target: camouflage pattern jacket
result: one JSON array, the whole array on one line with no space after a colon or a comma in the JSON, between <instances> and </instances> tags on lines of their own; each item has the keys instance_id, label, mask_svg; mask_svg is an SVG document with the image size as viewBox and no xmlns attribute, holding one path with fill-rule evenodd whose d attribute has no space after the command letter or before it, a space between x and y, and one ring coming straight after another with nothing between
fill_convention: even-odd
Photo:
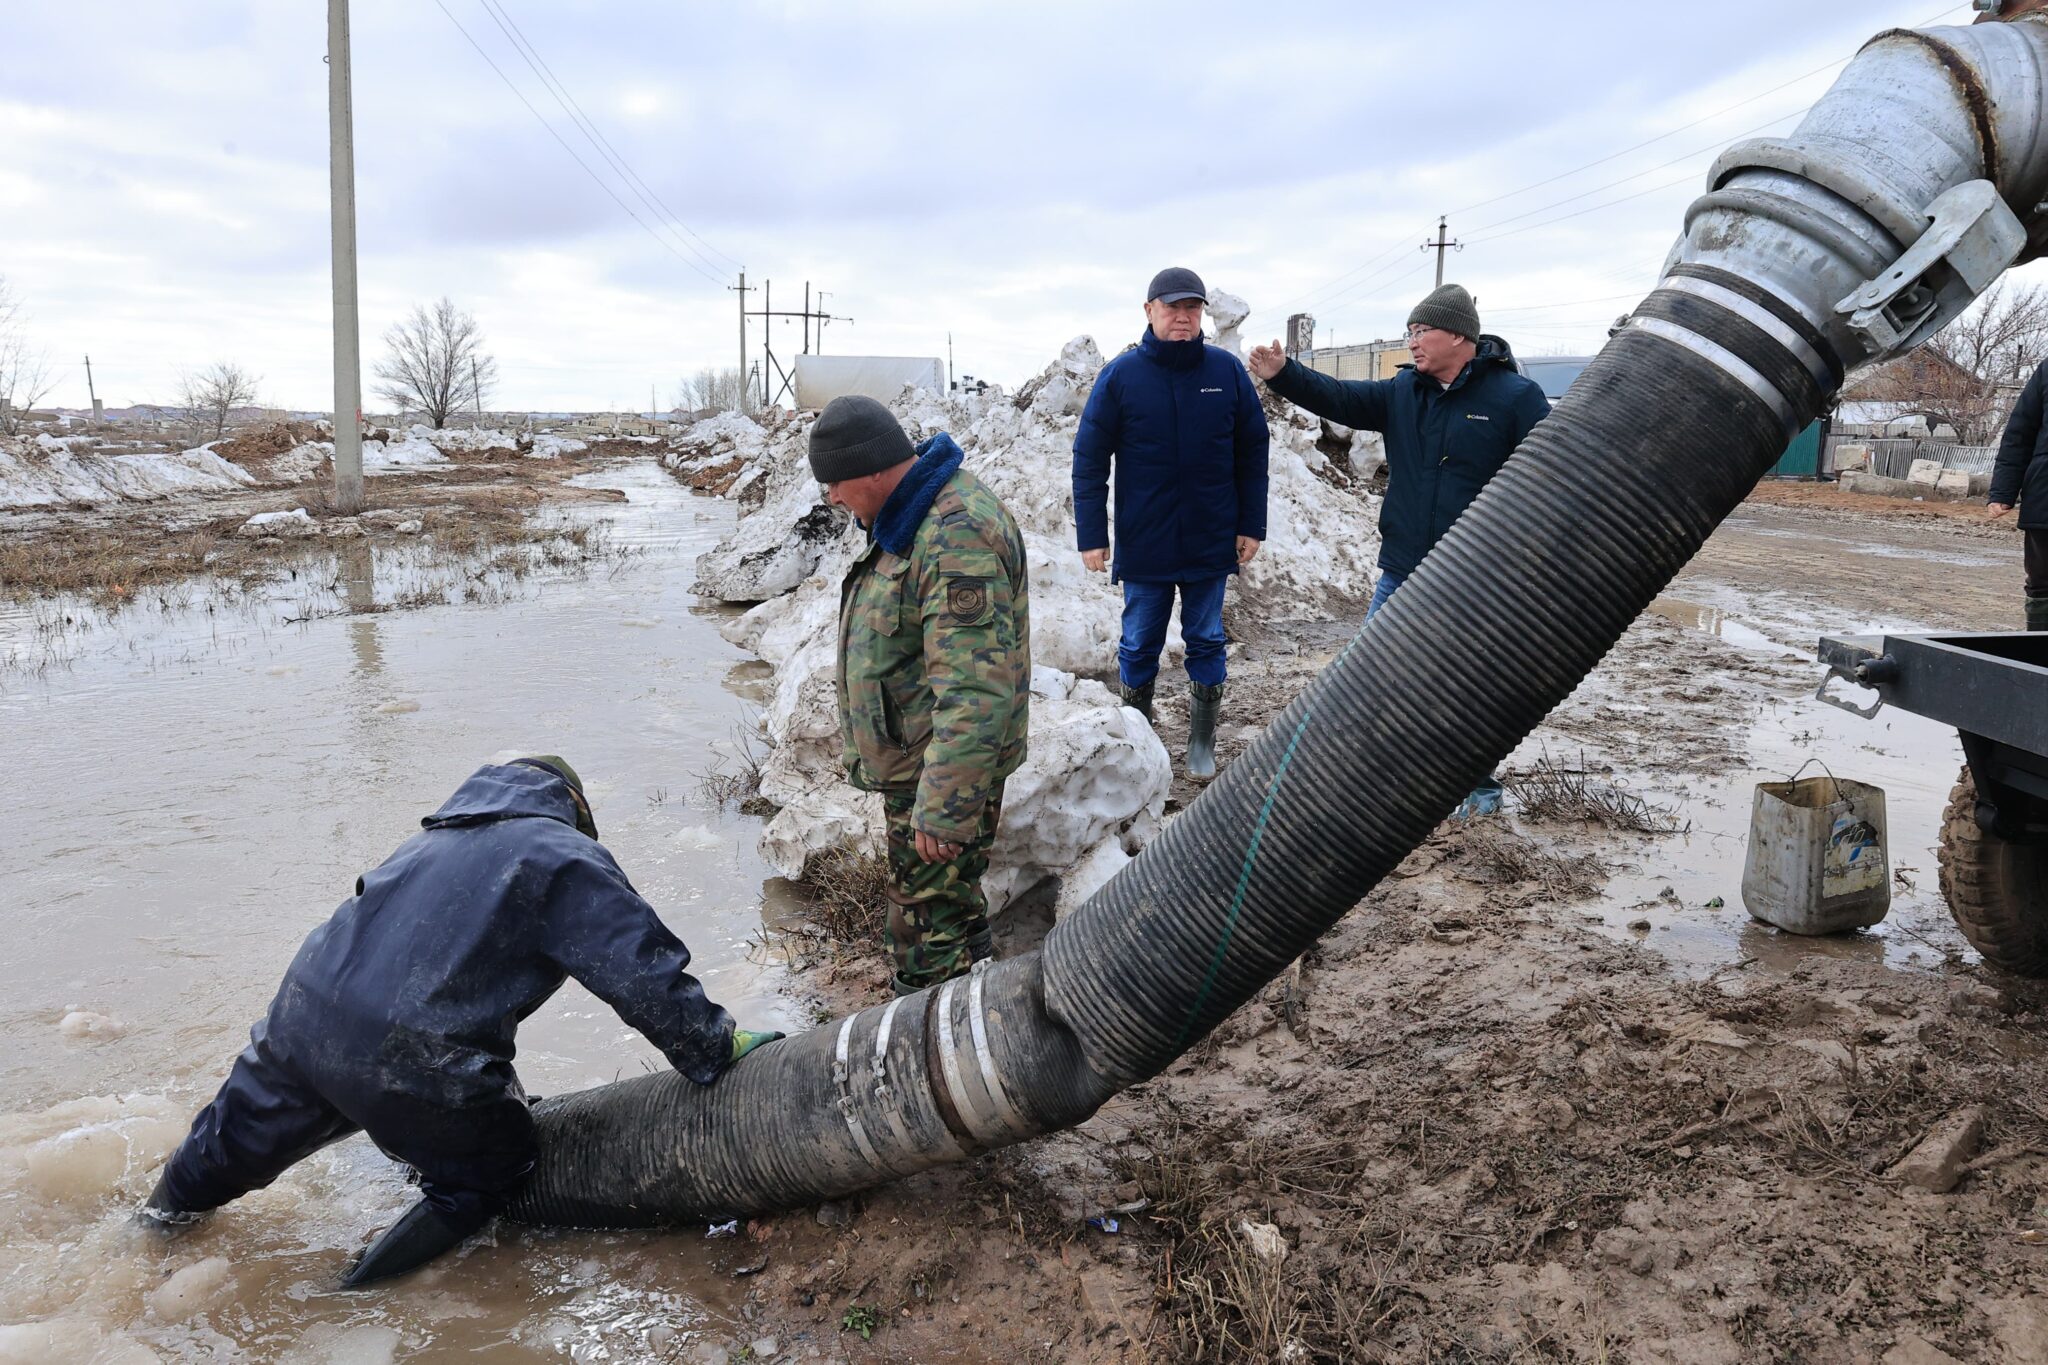
<instances>
[{"instance_id":1,"label":"camouflage pattern jacket","mask_svg":"<svg viewBox=\"0 0 2048 1365\"><path fill-rule=\"evenodd\" d=\"M914 826L944 842L971 843L989 795L1020 765L1026 748L1030 678L1027 566L1023 538L1001 500L972 474L959 468L963 453L943 432L921 445L918 460L876 517L872 544L842 581L838 696L845 764L853 786L870 791L915 790Z\"/></svg>"}]
</instances>

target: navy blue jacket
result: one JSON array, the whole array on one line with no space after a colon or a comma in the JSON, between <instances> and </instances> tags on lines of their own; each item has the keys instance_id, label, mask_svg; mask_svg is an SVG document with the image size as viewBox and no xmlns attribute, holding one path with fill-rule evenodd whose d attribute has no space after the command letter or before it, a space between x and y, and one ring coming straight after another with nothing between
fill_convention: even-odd
<instances>
[{"instance_id":1,"label":"navy blue jacket","mask_svg":"<svg viewBox=\"0 0 2048 1365\"><path fill-rule=\"evenodd\" d=\"M1148 326L1138 348L1120 355L1101 368L1081 417L1073 448L1072 481L1078 550L1113 547L1112 577L1137 582L1193 582L1237 572L1236 537L1265 540L1269 433L1260 400L1241 361L1197 338L1186 342L1160 342ZM1112 543L1107 516L1107 492L1113 463L1115 479L1116 535Z\"/></svg>"},{"instance_id":2,"label":"navy blue jacket","mask_svg":"<svg viewBox=\"0 0 2048 1365\"><path fill-rule=\"evenodd\" d=\"M632 887L605 847L576 830L573 799L564 779L529 765L483 766L385 862L358 880L356 894L308 937L288 970L266 1021L269 1041L320 1084L352 1091L398 1088L428 1102L467 1107L512 1091L515 1028L572 975L656 1045L676 1069L700 1084L713 1081L729 1061L733 1021L685 971L691 955Z\"/></svg>"},{"instance_id":3,"label":"navy blue jacket","mask_svg":"<svg viewBox=\"0 0 2048 1365\"><path fill-rule=\"evenodd\" d=\"M1330 421L1383 434L1389 479L1379 518L1381 569L1403 575L1411 574L1550 408L1539 386L1518 372L1506 341L1482 335L1475 357L1447 388L1405 365L1391 380L1341 382L1290 359L1269 385L1273 392Z\"/></svg>"},{"instance_id":4,"label":"navy blue jacket","mask_svg":"<svg viewBox=\"0 0 2048 1365\"><path fill-rule=\"evenodd\" d=\"M2048 529L2048 440L2044 440L2044 387L2048 387L2048 362L2044 362L2031 376L2009 416L1996 456L1988 502L2018 507L2017 525L2028 530Z\"/></svg>"}]
</instances>

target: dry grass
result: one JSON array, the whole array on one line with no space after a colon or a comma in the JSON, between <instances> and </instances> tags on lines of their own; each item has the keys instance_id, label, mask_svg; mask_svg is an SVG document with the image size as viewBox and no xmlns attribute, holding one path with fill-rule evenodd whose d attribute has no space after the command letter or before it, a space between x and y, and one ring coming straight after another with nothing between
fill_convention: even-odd
<instances>
[{"instance_id":1,"label":"dry grass","mask_svg":"<svg viewBox=\"0 0 2048 1365\"><path fill-rule=\"evenodd\" d=\"M805 881L812 893L810 919L824 936L842 943L869 945L881 942L886 922L888 870L885 860L863 854L837 851L812 857L805 870Z\"/></svg>"},{"instance_id":2,"label":"dry grass","mask_svg":"<svg viewBox=\"0 0 2048 1365\"><path fill-rule=\"evenodd\" d=\"M1202 1364L1240 1361L1331 1362L1376 1359L1373 1335L1403 1304L1397 1267L1406 1259L1403 1232L1365 1178L1365 1155L1353 1140L1296 1134L1283 1139L1253 1133L1169 1102L1161 1102L1157 1128L1143 1145L1119 1150L1114 1163L1123 1178L1136 1181L1152 1204L1146 1216L1167 1241L1155 1291L1155 1358ZM1246 1222L1271 1222L1279 1209L1306 1211L1325 1229L1343 1229L1318 1255L1298 1249L1277 1260L1260 1255L1241 1227Z\"/></svg>"},{"instance_id":3,"label":"dry grass","mask_svg":"<svg viewBox=\"0 0 2048 1365\"><path fill-rule=\"evenodd\" d=\"M1524 815L1533 819L1590 824L1623 831L1654 834L1682 833L1683 827L1672 809L1657 806L1611 782L1600 779L1587 767L1582 753L1578 767L1563 767L1545 753L1530 768L1503 773L1503 785L1514 795Z\"/></svg>"},{"instance_id":4,"label":"dry grass","mask_svg":"<svg viewBox=\"0 0 2048 1365\"><path fill-rule=\"evenodd\" d=\"M696 774L699 792L717 808L735 808L742 814L769 815L778 808L760 793L761 768L767 754L756 725L735 725L733 750L711 767Z\"/></svg>"},{"instance_id":5,"label":"dry grass","mask_svg":"<svg viewBox=\"0 0 2048 1365\"><path fill-rule=\"evenodd\" d=\"M1546 849L1508 830L1490 825L1475 824L1461 830L1451 845L1451 855L1459 878L1480 886L1507 888L1532 883L1544 899L1555 901L1581 900L1596 894L1606 883L1606 868L1592 854L1568 854Z\"/></svg>"}]
</instances>

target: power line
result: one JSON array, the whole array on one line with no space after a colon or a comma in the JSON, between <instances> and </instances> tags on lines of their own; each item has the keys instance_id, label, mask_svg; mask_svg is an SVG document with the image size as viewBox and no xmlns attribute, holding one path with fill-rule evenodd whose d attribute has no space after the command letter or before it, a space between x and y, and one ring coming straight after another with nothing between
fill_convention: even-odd
<instances>
[{"instance_id":1,"label":"power line","mask_svg":"<svg viewBox=\"0 0 2048 1365\"><path fill-rule=\"evenodd\" d=\"M595 183L655 241L692 270L715 285L722 285L724 280L709 273L696 261L676 250L674 245L654 231L588 164L549 122L449 10L443 0L435 0L436 5L505 84L588 176Z\"/></svg>"},{"instance_id":2,"label":"power line","mask_svg":"<svg viewBox=\"0 0 2048 1365\"><path fill-rule=\"evenodd\" d=\"M708 266L718 267L698 249L699 245L738 270L744 265L718 249L689 227L645 182L601 132L510 15L500 0L479 0L488 13L561 106L597 150L604 156L649 209L663 216L697 245L684 244Z\"/></svg>"},{"instance_id":3,"label":"power line","mask_svg":"<svg viewBox=\"0 0 2048 1365\"><path fill-rule=\"evenodd\" d=\"M1853 54L1832 61L1778 85L1658 135L1571 169L1507 192L1451 211L1452 215L1463 214L1563 180L1724 116L1846 63L1853 58ZM1969 9L1969 5L1955 5L1945 9L1915 27L1925 27L1959 10Z\"/></svg>"},{"instance_id":4,"label":"power line","mask_svg":"<svg viewBox=\"0 0 2048 1365\"><path fill-rule=\"evenodd\" d=\"M1815 68L1799 76L1739 101L1707 115L1615 152L1513 190L1484 199L1452 211L1448 216L1453 216L1507 200L1536 189L1567 179L1584 171L1608 163L1690 129L1712 121L1811 78L1849 61L1854 54L1849 57L1844 57ZM1324 295L1327 291L1386 257L1405 248L1409 234L1405 234L1396 244L1363 264L1328 282L1312 289L1281 308L1280 312L1293 312L1301 305ZM1968 5L1953 5L1921 22L1917 27L1926 27L1958 11L1968 9ZM1549 208L1572 202L1591 194L1600 193L1599 188L1586 192L1529 212L1540 213ZM1611 201L1609 205L1595 206L1596 209L1626 202L1642 195L1634 195ZM1517 221L1528 213L1497 221L1488 228ZM1660 166L1613 183L1618 184L1637 178L1642 174L1654 173ZM1791 115L1785 115L1750 131L1760 131ZM1476 239L1473 244L1478 240L1495 240L1513 233L1497 233L1492 238ZM1328 307L1334 300L1324 298L1319 306ZM1701 153L1695 152L1677 159L1681 161ZM1550 221L1563 221L1567 218L1580 215L1574 214ZM1734 137L1750 136L1748 132ZM1677 164L1674 160L1663 165ZM1545 225L1535 223L1531 228ZM1613 188L1613 184L1600 188ZM1591 208L1585 212L1596 211Z\"/></svg>"},{"instance_id":5,"label":"power line","mask_svg":"<svg viewBox=\"0 0 2048 1365\"><path fill-rule=\"evenodd\" d=\"M1499 240L1559 223L1597 212L1659 192L1692 183L1694 177L1689 174L1668 182L1580 210L1472 240L1468 245Z\"/></svg>"}]
</instances>

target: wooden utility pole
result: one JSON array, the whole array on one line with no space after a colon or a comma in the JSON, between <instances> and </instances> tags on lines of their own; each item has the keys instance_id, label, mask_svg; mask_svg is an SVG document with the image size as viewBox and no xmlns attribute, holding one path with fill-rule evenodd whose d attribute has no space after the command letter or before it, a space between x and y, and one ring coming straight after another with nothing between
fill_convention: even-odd
<instances>
[{"instance_id":1,"label":"wooden utility pole","mask_svg":"<svg viewBox=\"0 0 2048 1365\"><path fill-rule=\"evenodd\" d=\"M772 318L803 318L808 355L811 322L817 321L818 354L822 354L822 337L824 324L833 320L853 322L851 317L835 317L822 311L826 291L817 291L818 306L814 310L810 304L811 292L810 283L806 281L806 304L801 312L786 310L778 312L772 308L772 281L763 281L764 308L751 315L762 318L764 330L763 361L761 368L761 396L764 409L778 400L783 393L793 391L793 375L779 364L772 347ZM771 391L772 376L780 376L781 384Z\"/></svg>"},{"instance_id":2,"label":"wooden utility pole","mask_svg":"<svg viewBox=\"0 0 2048 1365\"><path fill-rule=\"evenodd\" d=\"M360 512L363 502L360 383L360 364L352 132L352 107L348 0L328 0L331 237L334 370L335 506L343 516Z\"/></svg>"},{"instance_id":3,"label":"wooden utility pole","mask_svg":"<svg viewBox=\"0 0 2048 1365\"><path fill-rule=\"evenodd\" d=\"M85 370L88 381L89 396L95 425L104 421L103 406L97 397L92 375L90 357L87 353L84 357Z\"/></svg>"},{"instance_id":4,"label":"wooden utility pole","mask_svg":"<svg viewBox=\"0 0 2048 1365\"><path fill-rule=\"evenodd\" d=\"M473 399L476 428L481 429L483 417L481 406L481 393L479 367L476 357L472 355L472 379Z\"/></svg>"},{"instance_id":5,"label":"wooden utility pole","mask_svg":"<svg viewBox=\"0 0 2048 1365\"><path fill-rule=\"evenodd\" d=\"M1437 255L1435 277L1436 287L1442 287L1444 274L1444 258L1446 250L1462 250L1462 243L1446 239L1447 219L1440 217L1438 234L1434 241L1426 241L1422 246L1422 250L1427 251L1434 250Z\"/></svg>"}]
</instances>

